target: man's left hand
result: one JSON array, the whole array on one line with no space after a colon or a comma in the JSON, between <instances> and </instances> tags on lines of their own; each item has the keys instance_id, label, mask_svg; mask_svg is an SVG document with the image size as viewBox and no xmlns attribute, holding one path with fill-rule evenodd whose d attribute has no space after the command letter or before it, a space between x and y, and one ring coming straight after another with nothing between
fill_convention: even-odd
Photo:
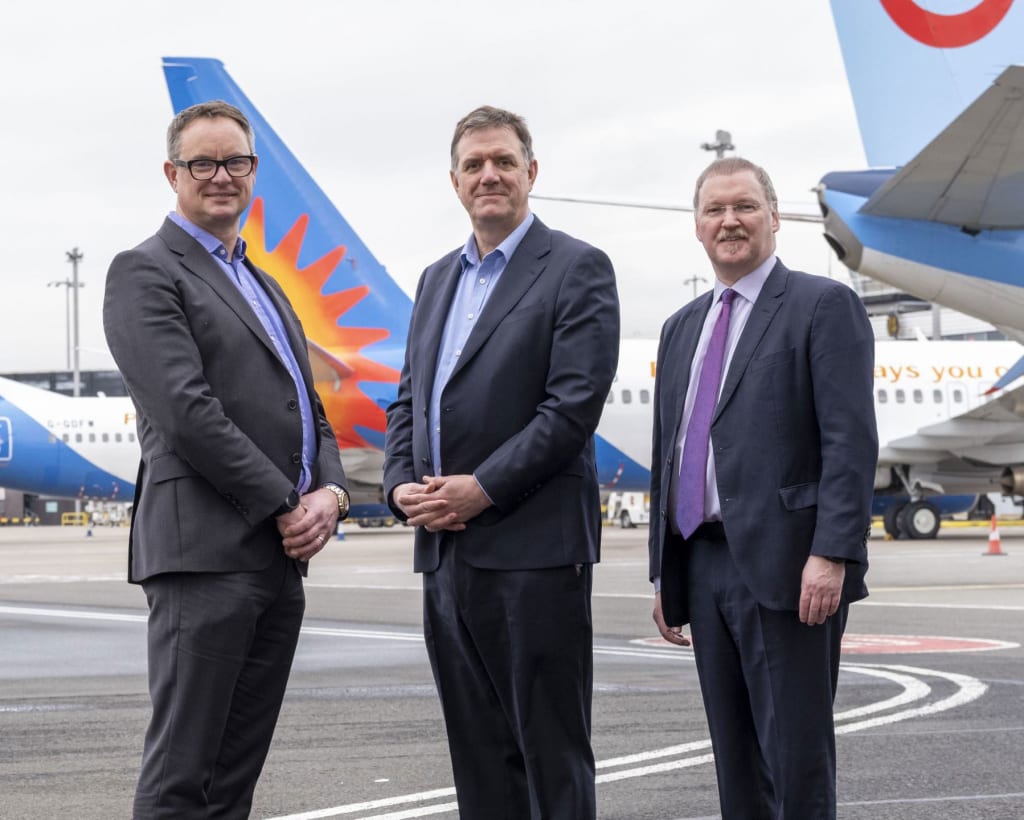
<instances>
[{"instance_id":1,"label":"man's left hand","mask_svg":"<svg viewBox=\"0 0 1024 820\"><path fill-rule=\"evenodd\" d=\"M428 530L435 531L442 529L463 530L468 521L492 505L473 475L464 474L447 476L424 476L423 481L426 486L425 491L446 502L446 517L441 521L421 522L410 519L409 524L422 523Z\"/></svg>"},{"instance_id":2,"label":"man's left hand","mask_svg":"<svg viewBox=\"0 0 1024 820\"><path fill-rule=\"evenodd\" d=\"M839 606L845 574L845 564L832 562L822 556L810 555L807 560L802 573L801 592L799 607L799 618L801 622L810 625L819 625L836 612Z\"/></svg>"},{"instance_id":3,"label":"man's left hand","mask_svg":"<svg viewBox=\"0 0 1024 820\"><path fill-rule=\"evenodd\" d=\"M286 554L291 558L302 561L308 561L322 549L336 531L338 512L338 500L336 495L328 489L320 489L301 496L299 509L305 509L304 513L299 520L291 523L278 522L278 527L283 539L283 546Z\"/></svg>"}]
</instances>

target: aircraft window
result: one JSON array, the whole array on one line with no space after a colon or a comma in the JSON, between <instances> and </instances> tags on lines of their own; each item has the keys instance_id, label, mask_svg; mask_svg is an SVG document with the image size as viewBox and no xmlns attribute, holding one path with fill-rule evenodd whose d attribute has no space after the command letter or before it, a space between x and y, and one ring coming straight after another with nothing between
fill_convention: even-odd
<instances>
[{"instance_id":1,"label":"aircraft window","mask_svg":"<svg viewBox=\"0 0 1024 820\"><path fill-rule=\"evenodd\" d=\"M923 392L919 389L915 389L913 392L913 401L918 404L923 403Z\"/></svg>"},{"instance_id":2,"label":"aircraft window","mask_svg":"<svg viewBox=\"0 0 1024 820\"><path fill-rule=\"evenodd\" d=\"M650 391L646 389L641 389L639 392L639 396L641 404L646 404L650 403Z\"/></svg>"},{"instance_id":3,"label":"aircraft window","mask_svg":"<svg viewBox=\"0 0 1024 820\"><path fill-rule=\"evenodd\" d=\"M109 434L105 433L104 432L101 436L101 440L104 444L105 443L109 442L110 438L109 439Z\"/></svg>"},{"instance_id":4,"label":"aircraft window","mask_svg":"<svg viewBox=\"0 0 1024 820\"><path fill-rule=\"evenodd\" d=\"M614 403L614 392L610 390L606 398L606 404L610 404Z\"/></svg>"},{"instance_id":5,"label":"aircraft window","mask_svg":"<svg viewBox=\"0 0 1024 820\"><path fill-rule=\"evenodd\" d=\"M65 432L62 436L62 438L63 442L68 443L70 440L70 434L66 433Z\"/></svg>"},{"instance_id":6,"label":"aircraft window","mask_svg":"<svg viewBox=\"0 0 1024 820\"><path fill-rule=\"evenodd\" d=\"M122 442L123 437L121 433L115 433L115 442L119 443Z\"/></svg>"},{"instance_id":7,"label":"aircraft window","mask_svg":"<svg viewBox=\"0 0 1024 820\"><path fill-rule=\"evenodd\" d=\"M933 401L937 404L941 404L943 399L941 390L937 389L933 391Z\"/></svg>"},{"instance_id":8,"label":"aircraft window","mask_svg":"<svg viewBox=\"0 0 1024 820\"><path fill-rule=\"evenodd\" d=\"M905 391L902 389L897 389L895 392L895 399L897 403L905 403L906 396L905 395Z\"/></svg>"},{"instance_id":9,"label":"aircraft window","mask_svg":"<svg viewBox=\"0 0 1024 820\"><path fill-rule=\"evenodd\" d=\"M961 389L955 389L952 395L954 403L963 403L963 395Z\"/></svg>"},{"instance_id":10,"label":"aircraft window","mask_svg":"<svg viewBox=\"0 0 1024 820\"><path fill-rule=\"evenodd\" d=\"M83 441L83 437L81 433L76 433L75 435L75 439L76 443L80 443Z\"/></svg>"},{"instance_id":11,"label":"aircraft window","mask_svg":"<svg viewBox=\"0 0 1024 820\"><path fill-rule=\"evenodd\" d=\"M133 442L137 439L134 433L129 432L127 435L128 435L128 440L129 442Z\"/></svg>"},{"instance_id":12,"label":"aircraft window","mask_svg":"<svg viewBox=\"0 0 1024 820\"><path fill-rule=\"evenodd\" d=\"M95 443L96 441L96 434L94 433L90 433L89 436L89 442L91 443Z\"/></svg>"},{"instance_id":13,"label":"aircraft window","mask_svg":"<svg viewBox=\"0 0 1024 820\"><path fill-rule=\"evenodd\" d=\"M879 404L887 403L888 399L888 395L887 391L883 389L879 389L877 392L877 400Z\"/></svg>"},{"instance_id":14,"label":"aircraft window","mask_svg":"<svg viewBox=\"0 0 1024 820\"><path fill-rule=\"evenodd\" d=\"M628 404L632 402L632 394L631 390L625 389L622 392L622 401L624 404Z\"/></svg>"}]
</instances>

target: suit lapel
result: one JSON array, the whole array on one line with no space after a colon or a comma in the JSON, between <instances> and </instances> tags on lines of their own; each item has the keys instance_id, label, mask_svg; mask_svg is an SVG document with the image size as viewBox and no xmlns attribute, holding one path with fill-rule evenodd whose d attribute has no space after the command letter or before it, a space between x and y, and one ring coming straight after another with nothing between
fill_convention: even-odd
<instances>
[{"instance_id":1,"label":"suit lapel","mask_svg":"<svg viewBox=\"0 0 1024 820\"><path fill-rule=\"evenodd\" d=\"M426 313L423 320L423 329L419 353L424 359L422 367L413 369L425 374L425 395L430 396L433 389L433 382L436 372L438 355L448 314L462 270L461 261L461 252L456 252L447 263L443 262L439 265L436 276L428 278L423 284L424 293L419 294L417 302L425 307ZM428 289L436 294L436 298L425 293Z\"/></svg>"},{"instance_id":2,"label":"suit lapel","mask_svg":"<svg viewBox=\"0 0 1024 820\"><path fill-rule=\"evenodd\" d=\"M239 318L276 356L276 351L264 327L235 284L231 282L226 274L206 250L192 237L168 218L158 233L172 251L180 257L181 265L208 284L213 291L224 301Z\"/></svg>"},{"instance_id":3,"label":"suit lapel","mask_svg":"<svg viewBox=\"0 0 1024 820\"><path fill-rule=\"evenodd\" d=\"M666 372L661 376L663 384L672 385L670 419L673 426L671 441L673 450L682 418L692 365L703 324L712 303L713 291L701 296L693 303L693 307L682 321L678 332L661 366Z\"/></svg>"},{"instance_id":4,"label":"suit lapel","mask_svg":"<svg viewBox=\"0 0 1024 820\"><path fill-rule=\"evenodd\" d=\"M535 217L532 225L507 263L476 324L471 331L458 362L452 372L451 379L467 364L531 287L546 267L545 258L550 251L551 243L550 230Z\"/></svg>"},{"instance_id":5,"label":"suit lapel","mask_svg":"<svg viewBox=\"0 0 1024 820\"><path fill-rule=\"evenodd\" d=\"M716 419L730 399L761 340L781 306L789 272L779 261L766 280L756 301L738 342L730 364L715 413Z\"/></svg>"}]
</instances>

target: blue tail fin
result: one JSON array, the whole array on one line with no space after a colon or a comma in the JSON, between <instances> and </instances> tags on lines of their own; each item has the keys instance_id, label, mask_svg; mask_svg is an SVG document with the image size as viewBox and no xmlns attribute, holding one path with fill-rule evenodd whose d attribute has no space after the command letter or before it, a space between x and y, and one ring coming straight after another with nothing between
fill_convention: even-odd
<instances>
[{"instance_id":1,"label":"blue tail fin","mask_svg":"<svg viewBox=\"0 0 1024 820\"><path fill-rule=\"evenodd\" d=\"M930 0L927 11L918 0L830 0L868 163L875 167L902 165L913 157L994 81L1007 66L1024 61L1024 2L1004 0ZM947 13L934 11L946 5Z\"/></svg>"},{"instance_id":2,"label":"blue tail fin","mask_svg":"<svg viewBox=\"0 0 1024 820\"><path fill-rule=\"evenodd\" d=\"M259 161L253 203L244 217L243 230L249 257L281 283L301 319L308 337L319 391L343 449L383 449L384 408L394 397L404 352L412 301L385 270L251 102L216 59L165 57L162 64L175 113L195 103L221 99L241 108L254 128Z\"/></svg>"}]
</instances>

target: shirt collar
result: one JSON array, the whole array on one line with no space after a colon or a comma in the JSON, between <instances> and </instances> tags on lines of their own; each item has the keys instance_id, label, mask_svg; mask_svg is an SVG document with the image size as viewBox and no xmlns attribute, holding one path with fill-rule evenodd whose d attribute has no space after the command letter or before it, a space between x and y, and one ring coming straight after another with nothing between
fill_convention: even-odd
<instances>
[{"instance_id":1,"label":"shirt collar","mask_svg":"<svg viewBox=\"0 0 1024 820\"><path fill-rule=\"evenodd\" d=\"M491 253L500 253L506 261L511 257L534 221L534 216L531 211L524 219ZM471 234L464 246L460 257L463 271L470 266L478 265L481 261L479 257L475 236Z\"/></svg>"},{"instance_id":2,"label":"shirt collar","mask_svg":"<svg viewBox=\"0 0 1024 820\"><path fill-rule=\"evenodd\" d=\"M227 253L223 243L216 237L175 211L169 214L169 218L202 245L206 251L215 256L229 262L238 262L244 259L247 245L244 239L239 234L231 259L227 259Z\"/></svg>"},{"instance_id":3,"label":"shirt collar","mask_svg":"<svg viewBox=\"0 0 1024 820\"><path fill-rule=\"evenodd\" d=\"M713 304L717 303L725 289L730 288L735 291L750 303L755 303L768 277L775 265L777 260L776 256L772 254L762 263L750 273L742 277L734 284L730 286L723 283L716 278L714 286Z\"/></svg>"}]
</instances>

